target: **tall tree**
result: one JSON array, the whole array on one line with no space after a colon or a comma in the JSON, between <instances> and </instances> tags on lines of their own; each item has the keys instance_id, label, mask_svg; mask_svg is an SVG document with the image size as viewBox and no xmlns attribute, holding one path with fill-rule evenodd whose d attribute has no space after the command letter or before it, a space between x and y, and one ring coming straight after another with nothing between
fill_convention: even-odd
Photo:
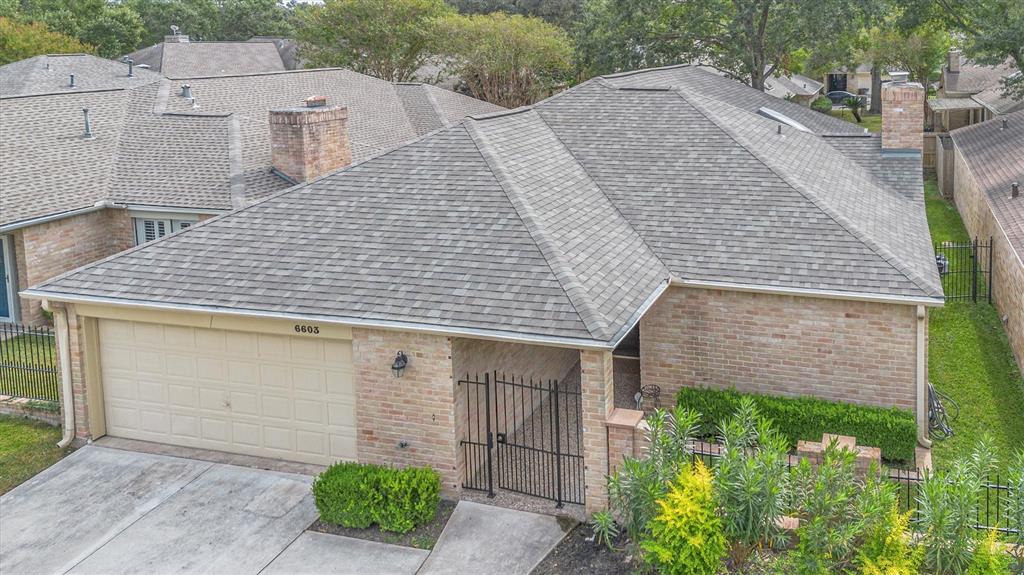
<instances>
[{"instance_id":1,"label":"tall tree","mask_svg":"<svg viewBox=\"0 0 1024 575\"><path fill-rule=\"evenodd\" d=\"M49 30L42 22L20 22L14 19L6 17L0 17L0 65L43 54L54 53L70 53L93 52L93 47L84 44L75 38Z\"/></svg>"},{"instance_id":2,"label":"tall tree","mask_svg":"<svg viewBox=\"0 0 1024 575\"><path fill-rule=\"evenodd\" d=\"M196 40L218 40L220 35L219 5L212 0L125 0L125 4L134 10L142 19L145 29L140 46L148 46L162 42L165 36L171 34L171 26L177 26L181 32Z\"/></svg>"},{"instance_id":3,"label":"tall tree","mask_svg":"<svg viewBox=\"0 0 1024 575\"><path fill-rule=\"evenodd\" d=\"M451 0L450 3L457 8L460 13L467 14L486 14L496 12L502 12L537 17L568 30L574 27L581 16L583 1L579 0Z\"/></svg>"},{"instance_id":4,"label":"tall tree","mask_svg":"<svg viewBox=\"0 0 1024 575\"><path fill-rule=\"evenodd\" d=\"M585 77L647 67L654 67L678 63L684 61L681 54L668 47L669 41L665 32L662 15L671 0L585 0L580 23L575 30L577 64L581 76Z\"/></svg>"},{"instance_id":5,"label":"tall tree","mask_svg":"<svg viewBox=\"0 0 1024 575\"><path fill-rule=\"evenodd\" d=\"M935 0L954 28L964 35L966 53L982 64L999 64L1011 59L1019 72L1024 70L1024 8L1024 3L1020 0ZM1024 73L1003 79L1004 95L1019 100L1024 99Z\"/></svg>"},{"instance_id":6,"label":"tall tree","mask_svg":"<svg viewBox=\"0 0 1024 575\"><path fill-rule=\"evenodd\" d=\"M50 30L74 37L87 44L95 46L98 54L104 57L115 57L132 50L138 45L144 31L142 21L132 9L124 5L100 0L22 0L20 8L20 18L25 21L43 22Z\"/></svg>"},{"instance_id":7,"label":"tall tree","mask_svg":"<svg viewBox=\"0 0 1024 575\"><path fill-rule=\"evenodd\" d=\"M300 52L307 65L313 67L334 66L345 67L391 81L407 81L413 78L415 73L438 49L439 36L437 27L441 18L455 13L443 0L327 0L321 5L307 7L298 17L297 36L300 43Z\"/></svg>"},{"instance_id":8,"label":"tall tree","mask_svg":"<svg viewBox=\"0 0 1024 575\"><path fill-rule=\"evenodd\" d=\"M665 11L666 27L674 41L672 48L691 60L705 61L758 89L764 89L764 81L774 73L797 70L795 56L801 48L813 54L836 42L846 42L864 23L870 14L869 4L850 0L817 0L813 2L802 0L685 0L668 5Z\"/></svg>"},{"instance_id":9,"label":"tall tree","mask_svg":"<svg viewBox=\"0 0 1024 575\"><path fill-rule=\"evenodd\" d=\"M447 42L443 50L452 72L464 82L469 93L474 97L510 108L530 104L550 94L569 79L572 65L572 45L568 34L560 28L541 19L498 12L484 15L453 15L443 20L442 29Z\"/></svg>"},{"instance_id":10,"label":"tall tree","mask_svg":"<svg viewBox=\"0 0 1024 575\"><path fill-rule=\"evenodd\" d=\"M222 0L220 12L220 30L218 36L218 40L247 40L254 36L290 36L295 32L291 22L291 10L277 0Z\"/></svg>"}]
</instances>

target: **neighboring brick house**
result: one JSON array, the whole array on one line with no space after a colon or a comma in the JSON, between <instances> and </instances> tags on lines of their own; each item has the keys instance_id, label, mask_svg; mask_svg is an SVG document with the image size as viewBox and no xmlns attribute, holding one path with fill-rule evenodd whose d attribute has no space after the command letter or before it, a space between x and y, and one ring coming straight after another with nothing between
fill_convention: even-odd
<instances>
[{"instance_id":1,"label":"neighboring brick house","mask_svg":"<svg viewBox=\"0 0 1024 575\"><path fill-rule=\"evenodd\" d=\"M983 242L993 237L992 298L1003 319L1018 365L1024 366L1024 193L1020 190L1024 180L1024 109L989 121L955 130L950 134L954 161L953 176L953 198L969 233Z\"/></svg>"},{"instance_id":2,"label":"neighboring brick house","mask_svg":"<svg viewBox=\"0 0 1024 575\"><path fill-rule=\"evenodd\" d=\"M325 464L341 459L401 465L430 465L438 470L448 491L474 486L483 453L510 453L526 430L542 430L542 443L574 451L581 466L551 472L548 456L516 461L541 477L564 479L591 511L606 507L605 477L629 441L621 432L637 422L634 395L641 385L659 385L664 406L680 386L727 387L793 396L806 395L914 410L926 443L927 309L944 303L924 211L921 165L921 85L893 83L886 88L884 130L907 133L878 135L695 67L679 66L595 78L531 107L468 118L395 149L186 230L34 286L23 293L53 308L66 370L69 426L81 440L107 435ZM501 455L487 465L499 487L542 494L506 483ZM559 382L555 396L535 395L530 380ZM216 101L218 78L199 89ZM296 144L286 154L315 153ZM543 438L553 415L554 437ZM492 428L510 415L512 427Z\"/></svg>"},{"instance_id":3,"label":"neighboring brick house","mask_svg":"<svg viewBox=\"0 0 1024 575\"><path fill-rule=\"evenodd\" d=\"M982 65L964 57L959 49L951 49L942 68L936 96L928 99L929 121L936 132L946 132L988 120L994 117L1024 109L1024 102L1004 97L1002 81L1009 76L1020 74L1011 60L997 65Z\"/></svg>"},{"instance_id":4,"label":"neighboring brick house","mask_svg":"<svg viewBox=\"0 0 1024 575\"><path fill-rule=\"evenodd\" d=\"M39 303L16 297L21 289L139 244L180 230L206 218L240 207L317 175L369 157L458 120L468 114L501 110L496 106L428 85L396 84L337 68L263 74L172 80L138 66L80 54L40 56L0 67L0 156L4 165L0 179L0 265L6 283L0 291L0 321L43 322ZM306 97L325 96L327 104L345 107L344 138L331 138L327 145L344 147L349 152L298 174L275 168L268 111L302 106ZM277 54L272 43L255 42L244 46L262 46Z\"/></svg>"}]
</instances>

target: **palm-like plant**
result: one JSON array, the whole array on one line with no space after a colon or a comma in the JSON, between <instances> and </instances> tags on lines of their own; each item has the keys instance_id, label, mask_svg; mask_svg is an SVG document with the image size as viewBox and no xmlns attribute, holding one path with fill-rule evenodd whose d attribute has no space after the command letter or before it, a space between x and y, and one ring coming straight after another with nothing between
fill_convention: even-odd
<instances>
[{"instance_id":1,"label":"palm-like plant","mask_svg":"<svg viewBox=\"0 0 1024 575\"><path fill-rule=\"evenodd\" d=\"M785 542L785 536L780 526L788 498L789 476L787 465L787 440L774 429L769 421L760 417L752 400L744 397L736 414L720 425L721 456L715 462L714 483L726 534L733 544L730 555L737 564L745 563L751 552L758 547L777 547Z\"/></svg>"},{"instance_id":2,"label":"palm-like plant","mask_svg":"<svg viewBox=\"0 0 1024 575\"><path fill-rule=\"evenodd\" d=\"M861 98L855 97L845 98L843 102L844 106L852 113L858 123L862 123L863 121L861 114L865 106L865 102Z\"/></svg>"},{"instance_id":3,"label":"palm-like plant","mask_svg":"<svg viewBox=\"0 0 1024 575\"><path fill-rule=\"evenodd\" d=\"M1016 529L1016 533L1012 534L1009 541L1013 546L1011 552L1014 558L1013 567L1015 573L1024 573L1024 450L1019 450L1009 468L1008 479L1007 505L1005 519L1007 525Z\"/></svg>"}]
</instances>

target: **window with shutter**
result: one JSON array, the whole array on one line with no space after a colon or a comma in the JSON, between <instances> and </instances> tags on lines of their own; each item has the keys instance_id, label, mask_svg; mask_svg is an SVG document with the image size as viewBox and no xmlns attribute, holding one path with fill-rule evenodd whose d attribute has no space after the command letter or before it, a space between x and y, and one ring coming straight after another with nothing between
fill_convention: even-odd
<instances>
[{"instance_id":1,"label":"window with shutter","mask_svg":"<svg viewBox=\"0 0 1024 575\"><path fill-rule=\"evenodd\" d=\"M146 218L134 218L135 225L136 245L146 243L160 238L177 231L191 227L196 222L187 220L156 219Z\"/></svg>"}]
</instances>

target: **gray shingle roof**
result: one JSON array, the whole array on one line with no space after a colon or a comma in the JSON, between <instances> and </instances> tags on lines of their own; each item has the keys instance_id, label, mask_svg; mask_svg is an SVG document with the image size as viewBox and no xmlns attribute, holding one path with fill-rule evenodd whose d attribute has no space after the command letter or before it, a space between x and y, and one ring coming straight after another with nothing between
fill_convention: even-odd
<instances>
[{"instance_id":1,"label":"gray shingle roof","mask_svg":"<svg viewBox=\"0 0 1024 575\"><path fill-rule=\"evenodd\" d=\"M287 69L275 44L267 41L256 42L163 42L126 55L138 64L147 64L150 69L170 78L244 74L283 71Z\"/></svg>"},{"instance_id":2,"label":"gray shingle roof","mask_svg":"<svg viewBox=\"0 0 1024 575\"><path fill-rule=\"evenodd\" d=\"M5 163L0 182L4 190L0 226L83 208L105 200L135 204L205 210L224 210L265 197L292 184L271 173L268 110L294 105L311 95L326 95L330 103L349 106L349 135L356 162L473 114L503 109L497 106L430 86L416 84L398 85L346 70L330 69L281 73L149 82L130 90L96 91L76 90L68 94L44 94L27 97L4 97L0 102L4 130L0 130L0 151ZM105 135L87 143L76 138L82 131L82 108L90 108L94 127ZM195 108L178 95L179 83L191 83L199 108ZM235 166L228 161L229 146L236 144L240 162ZM276 50L270 42L252 42ZM102 60L123 69L124 65Z\"/></svg>"},{"instance_id":3,"label":"gray shingle roof","mask_svg":"<svg viewBox=\"0 0 1024 575\"><path fill-rule=\"evenodd\" d=\"M944 92L975 94L999 84L1001 79L1013 73L1016 69L1011 60L995 65L981 65L961 55L961 64L959 72L950 72L946 66L943 70Z\"/></svg>"},{"instance_id":4,"label":"gray shingle roof","mask_svg":"<svg viewBox=\"0 0 1024 575\"><path fill-rule=\"evenodd\" d=\"M1010 193L1012 182L1024 183L1024 110L1022 110L981 123L954 130L950 134L955 145L962 153L971 173L981 189L988 197L992 210L1020 257L1024 258L1024 195L1013 200ZM1007 126L1003 130L1004 119Z\"/></svg>"},{"instance_id":5,"label":"gray shingle roof","mask_svg":"<svg viewBox=\"0 0 1024 575\"><path fill-rule=\"evenodd\" d=\"M207 309L281 313L360 322L401 322L459 330L479 329L531 337L559 337L608 345L614 343L673 276L686 280L941 300L941 289L925 224L920 174L912 175L906 159L883 157L872 135L827 137L785 128L749 109L752 98L740 98L740 107L724 102L721 92L707 93L706 85L720 85L696 75L672 78L674 89L649 87L634 73L627 88L605 79L592 80L530 108L469 119L339 172L167 238L44 283L34 293L192 306Z\"/></svg>"},{"instance_id":6,"label":"gray shingle roof","mask_svg":"<svg viewBox=\"0 0 1024 575\"><path fill-rule=\"evenodd\" d=\"M42 55L0 66L0 96L8 96L136 87L159 81L160 75L135 66L132 77L128 77L126 64L86 54L59 54L57 55ZM75 74L75 89L70 86L70 74Z\"/></svg>"},{"instance_id":7,"label":"gray shingle roof","mask_svg":"<svg viewBox=\"0 0 1024 575\"><path fill-rule=\"evenodd\" d=\"M973 100L997 114L1009 114L1020 110L1024 110L1024 99L1016 100L1003 95L1004 89L1002 82L1000 82L972 96ZM1019 75L1020 71L1015 73Z\"/></svg>"},{"instance_id":8,"label":"gray shingle roof","mask_svg":"<svg viewBox=\"0 0 1024 575\"><path fill-rule=\"evenodd\" d=\"M399 85L344 69L315 69L272 73L165 81L173 86L165 103L167 111L189 113L196 112L185 99L177 96L179 83L188 83L200 107L199 112L216 114L233 113L238 117L242 138L246 189L249 198L259 198L285 187L287 183L269 172L270 152L268 110L295 105L312 95L326 95L330 105L347 106L349 135L354 161L358 162L422 135L443 125L451 124L470 114L498 111L501 107L444 90L422 85Z\"/></svg>"}]
</instances>

